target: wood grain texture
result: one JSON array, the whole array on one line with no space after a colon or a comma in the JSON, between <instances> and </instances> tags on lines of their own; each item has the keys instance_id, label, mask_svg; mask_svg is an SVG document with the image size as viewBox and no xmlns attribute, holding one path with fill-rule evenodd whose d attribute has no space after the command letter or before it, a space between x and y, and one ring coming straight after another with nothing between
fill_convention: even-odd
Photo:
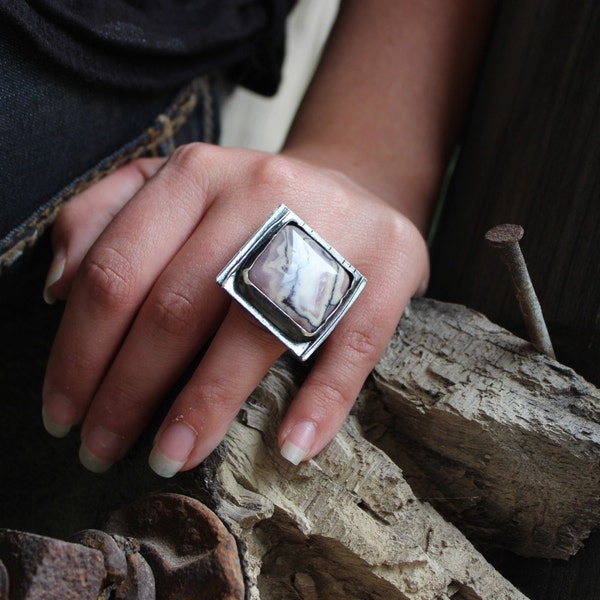
<instances>
[{"instance_id":1,"label":"wood grain texture","mask_svg":"<svg viewBox=\"0 0 600 600\"><path fill-rule=\"evenodd\" d=\"M426 498L480 545L506 548L526 556L567 558L575 553L600 519L600 391L568 368L535 351L531 345L465 307L415 298L374 373L376 385L382 392L380 407L360 405L359 415L370 439L398 461L418 496Z\"/></svg>"},{"instance_id":2,"label":"wood grain texture","mask_svg":"<svg viewBox=\"0 0 600 600\"><path fill-rule=\"evenodd\" d=\"M492 568L459 531L442 517L427 503L418 500L404 479L401 470L382 452L365 440L355 419L351 417L331 444L315 459L296 467L279 457L276 441L277 426L296 389L289 371L274 368L249 400L226 437L224 461L219 466L213 481L219 502L215 510L227 523L241 542L252 598L326 598L330 600L354 598L409 599L517 600L525 597ZM372 392L364 390L365 403Z\"/></svg>"}]
</instances>

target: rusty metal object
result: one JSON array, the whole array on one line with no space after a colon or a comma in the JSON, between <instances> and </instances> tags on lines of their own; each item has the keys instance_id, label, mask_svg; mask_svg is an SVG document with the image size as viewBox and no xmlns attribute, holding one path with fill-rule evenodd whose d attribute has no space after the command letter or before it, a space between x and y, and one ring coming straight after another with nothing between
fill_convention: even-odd
<instances>
[{"instance_id":1,"label":"rusty metal object","mask_svg":"<svg viewBox=\"0 0 600 600\"><path fill-rule=\"evenodd\" d=\"M106 575L103 585L103 596L112 600L156 600L154 576L148 564L139 552L140 546L137 540L116 535L112 536L106 532L94 529L90 529L79 532L71 537L71 541L93 548L103 553Z\"/></svg>"},{"instance_id":2,"label":"rusty metal object","mask_svg":"<svg viewBox=\"0 0 600 600\"><path fill-rule=\"evenodd\" d=\"M117 535L113 535L112 537L123 552L126 559L127 567L127 576L118 587L111 598L115 600L156 600L156 588L154 575L148 563L140 553L140 546L138 541L131 538L127 538Z\"/></svg>"},{"instance_id":3,"label":"rusty metal object","mask_svg":"<svg viewBox=\"0 0 600 600\"><path fill-rule=\"evenodd\" d=\"M159 494L141 499L112 514L105 529L114 534L137 539L140 544L140 552L151 567L156 581L156 596L162 600L183 600L202 597L214 600L235 600L244 598L244 587L237 547L234 539L216 515L200 502L192 498L176 494Z\"/></svg>"},{"instance_id":4,"label":"rusty metal object","mask_svg":"<svg viewBox=\"0 0 600 600\"><path fill-rule=\"evenodd\" d=\"M487 242L500 253L501 258L509 270L515 291L531 342L538 351L551 357L556 358L538 298L534 290L531 280L519 243L524 233L522 226L511 224L503 224L490 229L485 235Z\"/></svg>"},{"instance_id":5,"label":"rusty metal object","mask_svg":"<svg viewBox=\"0 0 600 600\"><path fill-rule=\"evenodd\" d=\"M216 515L201 503L191 498L175 494L161 494L142 499L114 513L107 524L110 534L103 531L90 529L79 532L68 542L11 530L0 530L0 599L27 600L41 597L84 600L139 600L209 598L216 600L231 600L244 598L244 584L235 541Z\"/></svg>"},{"instance_id":6,"label":"rusty metal object","mask_svg":"<svg viewBox=\"0 0 600 600\"><path fill-rule=\"evenodd\" d=\"M0 532L0 557L4 564L10 584L8 597L12 600L32 600L42 598L59 598L63 600L97 600L102 592L106 573L103 556L100 551L76 544L32 534L2 528Z\"/></svg>"},{"instance_id":7,"label":"rusty metal object","mask_svg":"<svg viewBox=\"0 0 600 600\"><path fill-rule=\"evenodd\" d=\"M127 564L125 554L110 535L102 531L92 529L88 529L79 532L70 537L70 541L100 551L104 558L104 564L106 572L106 576L103 584L105 588L115 588L127 577Z\"/></svg>"}]
</instances>

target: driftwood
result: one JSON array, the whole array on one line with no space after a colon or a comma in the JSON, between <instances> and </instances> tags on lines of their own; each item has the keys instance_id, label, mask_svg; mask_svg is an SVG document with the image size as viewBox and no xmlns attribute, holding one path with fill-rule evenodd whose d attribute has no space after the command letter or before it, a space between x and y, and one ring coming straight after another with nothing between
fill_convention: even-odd
<instances>
[{"instance_id":1,"label":"driftwood","mask_svg":"<svg viewBox=\"0 0 600 600\"><path fill-rule=\"evenodd\" d=\"M317 458L295 468L279 457L276 447L276 428L295 389L290 369L275 367L248 401L227 435L225 457L213 476L217 502L216 511L241 541L251 598L519 598L523 596L490 567L462 533L431 507L440 507L474 542L540 556L567 556L574 553L599 519L600 397L598 390L559 363L536 353L531 346L467 308L415 299L374 374L375 386L365 386L354 413L334 440ZM405 469L412 488L390 457ZM365 435L386 451L382 452L365 440Z\"/></svg>"},{"instance_id":2,"label":"driftwood","mask_svg":"<svg viewBox=\"0 0 600 600\"><path fill-rule=\"evenodd\" d=\"M419 496L427 498L475 541L530 556L566 558L576 552L593 527L600 523L600 391L563 365L534 351L530 345L465 307L426 300L414 300L375 372L376 387L381 391L380 401L359 412L369 438L399 463Z\"/></svg>"},{"instance_id":3,"label":"driftwood","mask_svg":"<svg viewBox=\"0 0 600 600\"><path fill-rule=\"evenodd\" d=\"M442 517L428 504L417 499L398 468L387 456L364 439L355 418L350 417L332 443L315 459L295 468L279 456L276 441L277 425L295 389L290 372L275 367L249 400L227 435L225 458L217 469L212 485L220 499L215 509L241 543L250 598L321 598L345 600L349 598L416 599L518 599L524 597L492 568L459 531ZM372 392L364 390L364 401L368 402Z\"/></svg>"}]
</instances>

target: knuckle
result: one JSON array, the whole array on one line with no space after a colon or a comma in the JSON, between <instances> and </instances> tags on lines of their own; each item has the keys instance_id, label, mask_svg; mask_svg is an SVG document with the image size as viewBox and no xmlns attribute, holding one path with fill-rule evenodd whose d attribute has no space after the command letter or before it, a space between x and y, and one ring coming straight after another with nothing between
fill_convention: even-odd
<instances>
[{"instance_id":1,"label":"knuckle","mask_svg":"<svg viewBox=\"0 0 600 600\"><path fill-rule=\"evenodd\" d=\"M400 255L410 254L413 251L418 249L426 251L426 244L421 234L414 224L397 213L394 217L379 225L378 230L384 231L384 235L380 236L380 240L388 240L388 243L384 251L389 254L392 248Z\"/></svg>"},{"instance_id":2,"label":"knuckle","mask_svg":"<svg viewBox=\"0 0 600 600\"><path fill-rule=\"evenodd\" d=\"M86 351L81 351L81 348L71 343L62 343L53 347L52 369L48 371L47 378L50 387L60 390L74 398L81 399L81 390L86 389L91 381L96 379L99 367L98 358Z\"/></svg>"},{"instance_id":3,"label":"knuckle","mask_svg":"<svg viewBox=\"0 0 600 600\"><path fill-rule=\"evenodd\" d=\"M382 351L380 328L369 318L363 318L359 326L349 331L344 341L350 354L350 359L353 364L362 365L374 365L378 360Z\"/></svg>"},{"instance_id":4,"label":"knuckle","mask_svg":"<svg viewBox=\"0 0 600 600\"><path fill-rule=\"evenodd\" d=\"M143 419L147 409L147 399L141 391L136 387L130 384L123 382L118 383L113 383L107 393L105 398L110 399L110 405L114 410L105 410L105 420L110 421L110 428L117 430L124 429L129 422L129 418L133 417L137 420Z\"/></svg>"},{"instance_id":5,"label":"knuckle","mask_svg":"<svg viewBox=\"0 0 600 600\"><path fill-rule=\"evenodd\" d=\"M317 378L312 383L317 391L314 396L321 408L321 412L325 414L332 415L341 412L347 412L354 402L355 398L350 398L343 392L343 388L338 382L321 378Z\"/></svg>"},{"instance_id":6,"label":"knuckle","mask_svg":"<svg viewBox=\"0 0 600 600\"><path fill-rule=\"evenodd\" d=\"M252 173L252 180L253 184L260 188L266 188L267 191L284 189L287 190L293 189L298 187L303 178L302 173L302 167L298 164L280 155L264 155L259 158L254 165Z\"/></svg>"},{"instance_id":7,"label":"knuckle","mask_svg":"<svg viewBox=\"0 0 600 600\"><path fill-rule=\"evenodd\" d=\"M208 150L208 145L200 142L195 142L182 145L175 149L169 160L170 167L175 169L181 176L187 179L191 177L194 179L194 184L199 185L206 179L203 175L207 169L207 163L210 158Z\"/></svg>"},{"instance_id":8,"label":"knuckle","mask_svg":"<svg viewBox=\"0 0 600 600\"><path fill-rule=\"evenodd\" d=\"M96 303L104 308L117 309L128 305L132 299L135 279L133 275L134 271L133 266L126 256L114 248L96 248L85 261L82 266L81 277L92 298Z\"/></svg>"},{"instance_id":9,"label":"knuckle","mask_svg":"<svg viewBox=\"0 0 600 600\"><path fill-rule=\"evenodd\" d=\"M372 226L371 229L378 232L376 239L380 247L380 251L384 251L388 254L383 254L384 257L403 247L409 230L407 221L399 214L387 214L381 215Z\"/></svg>"},{"instance_id":10,"label":"knuckle","mask_svg":"<svg viewBox=\"0 0 600 600\"><path fill-rule=\"evenodd\" d=\"M151 307L149 311L150 321L154 328L162 333L165 333L176 336L181 336L187 334L193 326L197 317L197 311L193 300L187 292L180 289L168 288L158 292L151 301Z\"/></svg>"}]
</instances>

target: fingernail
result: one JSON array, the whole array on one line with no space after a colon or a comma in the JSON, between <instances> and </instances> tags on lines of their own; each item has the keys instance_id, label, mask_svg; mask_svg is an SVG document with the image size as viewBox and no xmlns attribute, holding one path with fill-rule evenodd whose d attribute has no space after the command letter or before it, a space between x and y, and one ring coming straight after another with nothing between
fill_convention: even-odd
<instances>
[{"instance_id":1,"label":"fingernail","mask_svg":"<svg viewBox=\"0 0 600 600\"><path fill-rule=\"evenodd\" d=\"M196 443L197 437L197 432L185 422L180 420L176 420L171 423L162 433L155 444L149 456L149 464L153 471L162 477L169 478L174 476L183 466L186 462Z\"/></svg>"},{"instance_id":2,"label":"fingernail","mask_svg":"<svg viewBox=\"0 0 600 600\"><path fill-rule=\"evenodd\" d=\"M288 435L281 449L281 455L292 464L297 465L304 459L312 447L316 434L316 427L314 423L309 421L302 421L294 425L294 426Z\"/></svg>"},{"instance_id":3,"label":"fingernail","mask_svg":"<svg viewBox=\"0 0 600 600\"><path fill-rule=\"evenodd\" d=\"M42 408L42 417L45 428L50 435L60 438L65 437L69 432L71 428L77 421L75 407L71 401L61 394L50 392L44 395L44 402Z\"/></svg>"},{"instance_id":4,"label":"fingernail","mask_svg":"<svg viewBox=\"0 0 600 600\"><path fill-rule=\"evenodd\" d=\"M109 469L116 460L118 460L123 452L124 440L123 436L111 431L100 425L95 425L86 432L80 448L79 455L80 462L89 470L95 473L103 473Z\"/></svg>"},{"instance_id":5,"label":"fingernail","mask_svg":"<svg viewBox=\"0 0 600 600\"><path fill-rule=\"evenodd\" d=\"M43 294L44 301L48 304L51 305L56 302L56 298L52 293L49 288L57 282L58 282L63 275L66 263L66 257L63 250L58 250L55 255L46 278Z\"/></svg>"},{"instance_id":6,"label":"fingernail","mask_svg":"<svg viewBox=\"0 0 600 600\"><path fill-rule=\"evenodd\" d=\"M95 455L83 444L82 444L79 451L79 460L84 467L90 471L97 474L101 474L107 471L112 466L113 462L106 461L101 459Z\"/></svg>"},{"instance_id":7,"label":"fingernail","mask_svg":"<svg viewBox=\"0 0 600 600\"><path fill-rule=\"evenodd\" d=\"M62 438L66 436L71 429L71 425L62 425L56 422L47 414L46 407L42 405L42 418L44 426L47 432L54 437L58 438Z\"/></svg>"}]
</instances>

